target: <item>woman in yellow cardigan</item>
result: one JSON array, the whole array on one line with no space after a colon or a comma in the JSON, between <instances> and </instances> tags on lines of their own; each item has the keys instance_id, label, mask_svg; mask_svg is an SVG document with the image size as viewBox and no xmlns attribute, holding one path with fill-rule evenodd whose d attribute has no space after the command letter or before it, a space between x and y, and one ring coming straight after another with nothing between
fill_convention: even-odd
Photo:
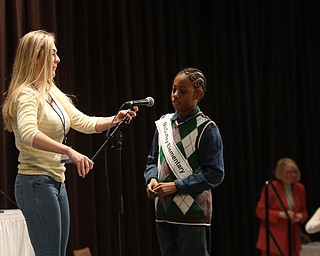
<instances>
[{"instance_id":1,"label":"woman in yellow cardigan","mask_svg":"<svg viewBox=\"0 0 320 256\"><path fill-rule=\"evenodd\" d=\"M19 151L19 159L18 172L15 183L15 195L17 203L25 217L31 241L36 255L47 256L65 256L68 239L70 223L70 216L68 198L65 183L65 163L71 162L77 166L78 175L84 178L93 167L94 161L67 145L67 134L70 128L85 133L97 133L107 130L110 126L118 123L126 117L130 120L136 115L137 108L125 111L120 111L118 115L109 117L91 117L78 110L67 96L53 83L57 67L60 61L57 52L54 35L43 30L31 31L21 38L19 42L13 67L12 79L2 109L5 129L14 133L16 146Z\"/></svg>"}]
</instances>

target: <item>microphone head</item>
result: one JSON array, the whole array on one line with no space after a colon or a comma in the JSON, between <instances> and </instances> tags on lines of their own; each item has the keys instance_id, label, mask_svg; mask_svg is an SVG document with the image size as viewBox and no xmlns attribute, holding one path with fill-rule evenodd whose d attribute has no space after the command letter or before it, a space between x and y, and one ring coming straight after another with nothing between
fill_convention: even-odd
<instances>
[{"instance_id":1,"label":"microphone head","mask_svg":"<svg viewBox=\"0 0 320 256\"><path fill-rule=\"evenodd\" d=\"M149 103L145 106L149 107L152 107L154 104L154 99L152 97L148 97L146 99L148 102Z\"/></svg>"}]
</instances>

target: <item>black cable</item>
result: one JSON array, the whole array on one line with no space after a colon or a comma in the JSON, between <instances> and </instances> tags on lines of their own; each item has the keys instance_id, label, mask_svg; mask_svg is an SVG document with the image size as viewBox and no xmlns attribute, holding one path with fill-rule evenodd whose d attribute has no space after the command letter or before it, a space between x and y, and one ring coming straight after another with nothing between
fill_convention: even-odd
<instances>
[{"instance_id":1,"label":"black cable","mask_svg":"<svg viewBox=\"0 0 320 256\"><path fill-rule=\"evenodd\" d=\"M0 189L0 193L3 195L12 203L19 209L19 208L15 201L12 199L5 193L1 190Z\"/></svg>"}]
</instances>

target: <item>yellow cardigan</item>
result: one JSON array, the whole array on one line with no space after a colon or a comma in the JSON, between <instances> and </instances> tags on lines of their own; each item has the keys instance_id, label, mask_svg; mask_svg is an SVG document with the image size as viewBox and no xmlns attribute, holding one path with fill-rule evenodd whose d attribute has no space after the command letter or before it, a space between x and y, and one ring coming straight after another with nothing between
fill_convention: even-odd
<instances>
[{"instance_id":1,"label":"yellow cardigan","mask_svg":"<svg viewBox=\"0 0 320 256\"><path fill-rule=\"evenodd\" d=\"M96 133L95 126L99 117L91 117L86 115L77 109L59 89L54 86L49 92L54 101L52 105L46 103L44 106L45 114L40 119L40 114L37 93L31 88L27 88L20 93L17 102L17 117L16 122L13 126L13 130L15 137L16 146L19 151L19 158L18 173L30 175L47 175L59 182L65 181L65 167L61 160L61 155L56 153L40 150L32 147L34 136L40 131L56 141L62 143L64 136L63 122L65 125L65 133L69 131L70 127L80 132L87 133Z\"/></svg>"}]
</instances>

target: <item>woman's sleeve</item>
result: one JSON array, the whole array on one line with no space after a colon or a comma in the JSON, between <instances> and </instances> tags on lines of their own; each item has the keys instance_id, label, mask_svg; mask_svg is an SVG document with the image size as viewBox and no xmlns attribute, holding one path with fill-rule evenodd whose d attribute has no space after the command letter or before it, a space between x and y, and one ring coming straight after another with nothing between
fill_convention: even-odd
<instances>
[{"instance_id":1,"label":"woman's sleeve","mask_svg":"<svg viewBox=\"0 0 320 256\"><path fill-rule=\"evenodd\" d=\"M38 127L38 101L32 92L33 91L25 90L20 93L20 94L17 100L17 131L21 139L21 142L29 146L33 146L33 140L36 134L39 132Z\"/></svg>"},{"instance_id":2,"label":"woman's sleeve","mask_svg":"<svg viewBox=\"0 0 320 256\"><path fill-rule=\"evenodd\" d=\"M75 107L66 95L60 90L57 87L53 89L54 96L55 95L59 100L59 101L63 106L68 115L70 120L70 124L71 128L80 132L88 134L94 133L98 133L95 129L96 125L97 122L100 117L89 116L85 114Z\"/></svg>"}]
</instances>

